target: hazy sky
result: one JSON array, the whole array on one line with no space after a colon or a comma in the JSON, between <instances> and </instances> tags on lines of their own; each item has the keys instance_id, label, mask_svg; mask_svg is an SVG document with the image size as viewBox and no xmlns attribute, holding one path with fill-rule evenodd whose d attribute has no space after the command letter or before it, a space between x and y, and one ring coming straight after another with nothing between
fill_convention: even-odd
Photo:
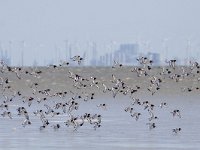
<instances>
[{"instance_id":1,"label":"hazy sky","mask_svg":"<svg viewBox=\"0 0 200 150\"><path fill-rule=\"evenodd\" d=\"M59 45L61 43L65 40L82 42L93 41L100 43L115 41L119 43L127 43L137 41L144 44L147 43L150 50L157 52L163 49L163 40L168 47L169 53L173 52L172 56L183 56L182 53L186 51L187 41L190 40L194 55L198 54L198 49L200 49L200 22L199 18L200 10L200 0L0 0L0 40L2 44L12 40L13 44L12 49L20 49L13 45L24 40L27 44L24 49L27 51L34 49L34 44L37 49L43 49L43 54L41 51L41 55L48 52L55 48L55 44ZM27 52L25 57L30 57L34 54L30 52L30 56Z\"/></svg>"}]
</instances>

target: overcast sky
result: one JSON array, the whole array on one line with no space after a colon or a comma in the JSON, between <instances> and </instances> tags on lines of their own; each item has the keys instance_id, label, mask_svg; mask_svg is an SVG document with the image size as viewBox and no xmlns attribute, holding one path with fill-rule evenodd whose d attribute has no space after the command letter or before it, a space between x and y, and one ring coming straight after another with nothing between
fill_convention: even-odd
<instances>
[{"instance_id":1,"label":"overcast sky","mask_svg":"<svg viewBox=\"0 0 200 150\"><path fill-rule=\"evenodd\" d=\"M119 43L127 43L136 41L140 43L149 43L149 49L156 52L163 50L163 41L165 41L165 45L167 45L169 50L169 55L180 57L184 57L188 41L190 41L190 45L193 50L192 54L196 55L200 46L200 21L199 17L200 11L200 0L0 0L0 41L2 45L9 41L13 41L13 47L12 54L16 52L18 48L15 46L17 42L24 41L28 43L25 47L26 51L34 49L34 43L38 50L38 44L43 50L42 55L55 48L55 44L59 45L61 43L65 40L83 42L94 41L98 43L104 43L112 41L115 41ZM27 52L25 56L29 59L34 56L31 51L29 56Z\"/></svg>"}]
</instances>

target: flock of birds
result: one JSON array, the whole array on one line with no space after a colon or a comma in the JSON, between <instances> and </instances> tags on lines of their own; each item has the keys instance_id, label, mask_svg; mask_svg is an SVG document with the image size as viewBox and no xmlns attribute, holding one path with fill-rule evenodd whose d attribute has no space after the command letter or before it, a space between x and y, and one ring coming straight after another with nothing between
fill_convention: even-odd
<instances>
[{"instance_id":1,"label":"flock of birds","mask_svg":"<svg viewBox=\"0 0 200 150\"><path fill-rule=\"evenodd\" d=\"M80 105L80 101L88 102L95 99L96 94L95 90L98 90L103 93L109 93L114 98L119 95L123 95L129 97L131 101L131 105L124 108L124 112L128 113L133 118L138 121L143 112L138 112L135 108L139 107L148 114L148 119L146 124L150 130L157 128L156 121L158 118L154 111L157 106L150 101L143 101L135 97L135 93L141 90L144 90L140 85L134 85L130 86L124 79L117 78L117 74L112 74L111 80L104 82L101 79L94 76L84 77L83 75L72 72L68 67L71 63L63 61L58 65L50 65L46 67L52 70L58 71L61 68L67 70L66 79L71 81L72 85L69 91L65 91L65 90L57 92L50 88L43 89L40 82L42 78L43 70L38 68L13 67L9 66L2 60L0 63L0 89L1 93L0 104L0 117L3 117L7 119L13 119L13 116L23 118L21 125L25 127L32 125L31 116L36 116L40 119L41 123L38 130L44 130L49 127L54 128L52 129L57 130L63 126L71 127L75 131L84 125L89 125L95 130L101 127L102 119L102 114L94 114L86 112L80 116L75 114L74 112L79 110ZM190 62L190 66L176 66L176 60L172 60L166 61L167 65L163 67L158 67L160 71L155 74L152 74L151 70L154 70L153 61L145 57L139 57L137 60L140 65L132 67L129 71L136 75L136 79L142 77L147 78L148 84L145 90L151 94L152 96L158 92L162 88L165 83L165 80L171 80L175 82L181 82L192 77L196 82L200 82L200 65L196 62ZM30 91L28 95L16 87L13 86L16 80L23 82L27 82L28 86L26 87L26 91ZM54 117L57 116L66 116L67 119L60 123L50 122L48 117ZM173 117L178 119L182 118L180 109L175 109L168 112ZM79 64L80 66L84 59L78 55L71 58L71 61ZM181 87L181 91L186 92L190 92L194 90L199 90L199 87L192 87ZM116 61L115 60L113 66L109 69L119 69L125 66ZM100 108L104 110L108 110L108 107L106 103L101 103L97 105L97 109ZM162 110L169 106L167 102L161 102L159 106ZM177 134L182 130L181 126L176 128L172 129L172 133ZM29 109L32 105L36 105L38 107L33 107L34 111L29 111ZM11 111L12 107L17 108ZM51 101L54 105L49 105Z\"/></svg>"}]
</instances>

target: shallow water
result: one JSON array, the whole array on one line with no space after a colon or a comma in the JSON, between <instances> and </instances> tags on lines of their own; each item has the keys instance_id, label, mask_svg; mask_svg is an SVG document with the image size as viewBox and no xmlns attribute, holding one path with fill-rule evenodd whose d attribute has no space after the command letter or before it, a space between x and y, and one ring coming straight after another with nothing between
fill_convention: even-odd
<instances>
[{"instance_id":1,"label":"shallow water","mask_svg":"<svg viewBox=\"0 0 200 150\"><path fill-rule=\"evenodd\" d=\"M74 132L72 127L66 127L64 123L68 117L64 115L57 116L53 118L48 117L50 124L47 129L40 131L39 128L42 124L38 116L34 116L32 112L41 107L34 103L29 109L27 106L32 123L30 126L22 127L21 125L23 118L14 113L17 106L11 106L10 108L13 113L13 119L0 117L1 122L0 125L0 149L5 150L10 149L14 150L49 149L72 149L76 150L97 149L134 149L145 150L150 149L154 150L156 149L160 150L175 149L200 149L200 127L199 129L200 121L200 108L199 110L200 103L198 96L194 97L186 95L188 96L168 96L165 100L169 105L165 108L156 107L154 111L159 119L155 121L156 125L155 129L150 130L146 124L148 121L146 112L140 108L134 107L136 111L140 111L142 114L138 121L131 117L128 113L124 111L125 106L130 106L131 102L128 98L122 97L117 97L116 99L106 98L98 98L94 100L86 102L80 101L80 105L79 110L74 113L77 115L81 115L87 112L93 114L97 113L102 115L102 126L95 131L90 124L86 124ZM180 109L182 118L175 117L173 118L170 112L175 109ZM162 97L156 96L149 99L157 106L161 101ZM55 131L50 127L50 125L58 123L62 126L59 130ZM95 106L101 103L105 103L108 105L107 110L103 110ZM181 127L182 131L178 134L173 134L171 129ZM17 103L16 105L25 105L24 104ZM148 97L143 97L144 101Z\"/></svg>"}]
</instances>

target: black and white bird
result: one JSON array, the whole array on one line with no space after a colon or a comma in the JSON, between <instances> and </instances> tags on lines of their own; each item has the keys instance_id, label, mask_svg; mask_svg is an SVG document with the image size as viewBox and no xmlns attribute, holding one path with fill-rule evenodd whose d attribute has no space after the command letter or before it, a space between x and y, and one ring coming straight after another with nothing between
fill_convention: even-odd
<instances>
[{"instance_id":1,"label":"black and white bird","mask_svg":"<svg viewBox=\"0 0 200 150\"><path fill-rule=\"evenodd\" d=\"M178 116L180 119L181 117L181 115L180 110L176 109L171 112L169 113L172 113L173 117Z\"/></svg>"},{"instance_id":2,"label":"black and white bird","mask_svg":"<svg viewBox=\"0 0 200 150\"><path fill-rule=\"evenodd\" d=\"M148 124L145 124L149 126L149 130L151 130L155 128L156 128L156 127L155 123L146 123Z\"/></svg>"},{"instance_id":3,"label":"black and white bird","mask_svg":"<svg viewBox=\"0 0 200 150\"><path fill-rule=\"evenodd\" d=\"M176 129L172 129L172 132L176 134L177 134L183 129L179 128L174 128Z\"/></svg>"},{"instance_id":4,"label":"black and white bird","mask_svg":"<svg viewBox=\"0 0 200 150\"><path fill-rule=\"evenodd\" d=\"M72 59L72 61L77 61L79 66L83 60L83 58L81 56L77 55L76 55L70 59Z\"/></svg>"}]
</instances>

